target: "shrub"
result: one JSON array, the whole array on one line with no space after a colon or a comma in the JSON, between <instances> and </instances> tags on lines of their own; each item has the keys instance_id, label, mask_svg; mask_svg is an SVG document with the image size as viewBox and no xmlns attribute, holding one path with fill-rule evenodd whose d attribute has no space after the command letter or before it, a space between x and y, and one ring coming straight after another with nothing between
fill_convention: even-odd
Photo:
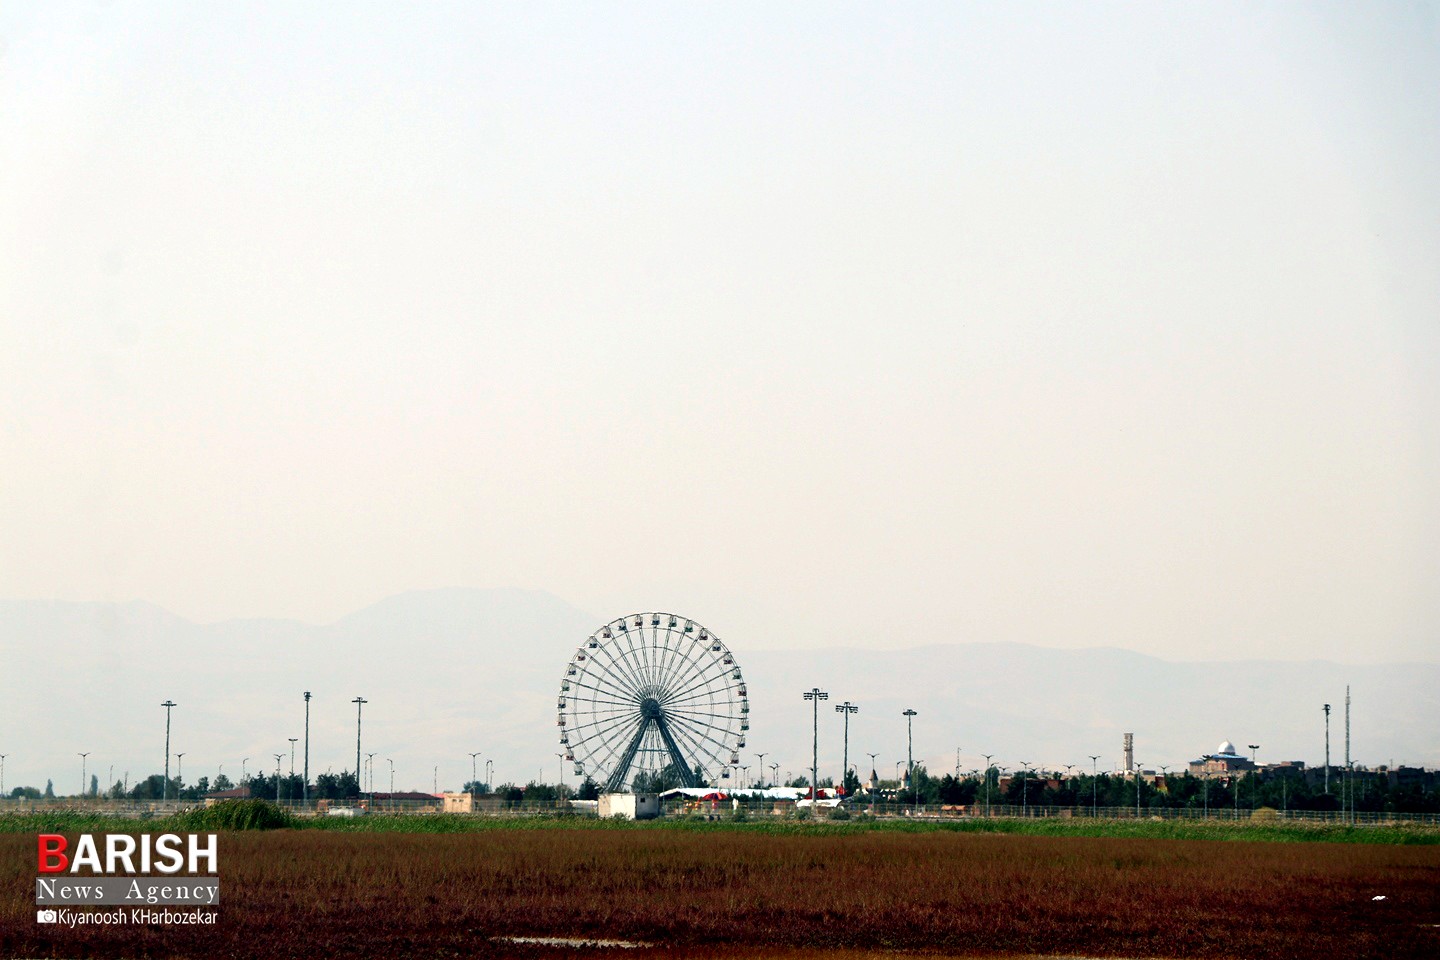
<instances>
[{"instance_id":1,"label":"shrub","mask_svg":"<svg viewBox=\"0 0 1440 960\"><path fill-rule=\"evenodd\" d=\"M179 815L176 819L181 829L194 831L209 830L222 830L233 831L281 829L295 826L293 817L272 802L258 799L234 799L220 802L212 806L194 810Z\"/></svg>"}]
</instances>

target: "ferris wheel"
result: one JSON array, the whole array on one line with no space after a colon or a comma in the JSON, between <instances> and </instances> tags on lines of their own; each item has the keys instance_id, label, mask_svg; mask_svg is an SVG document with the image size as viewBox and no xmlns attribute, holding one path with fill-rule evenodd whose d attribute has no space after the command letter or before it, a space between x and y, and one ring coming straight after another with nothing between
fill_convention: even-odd
<instances>
[{"instance_id":1,"label":"ferris wheel","mask_svg":"<svg viewBox=\"0 0 1440 960\"><path fill-rule=\"evenodd\" d=\"M747 739L749 708L746 684L733 654L718 637L694 621L666 613L639 613L611 621L590 635L574 653L565 671L557 701L559 738L577 777L589 776L607 791L657 791L676 786L694 787L729 779Z\"/></svg>"}]
</instances>

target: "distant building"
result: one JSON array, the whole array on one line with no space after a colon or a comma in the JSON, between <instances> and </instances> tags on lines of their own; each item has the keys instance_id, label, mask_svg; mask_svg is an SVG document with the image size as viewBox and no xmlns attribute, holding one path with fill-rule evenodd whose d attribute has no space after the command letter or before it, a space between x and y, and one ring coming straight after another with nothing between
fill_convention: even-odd
<instances>
[{"instance_id":1,"label":"distant building","mask_svg":"<svg viewBox=\"0 0 1440 960\"><path fill-rule=\"evenodd\" d=\"M226 800L239 799L248 799L252 796L248 785L243 785L232 789L207 793L204 796L205 806L209 807Z\"/></svg>"},{"instance_id":2,"label":"distant building","mask_svg":"<svg viewBox=\"0 0 1440 960\"><path fill-rule=\"evenodd\" d=\"M597 812L600 818L618 817L633 820L656 818L660 813L659 797L654 794L631 794L609 793L602 794L598 801Z\"/></svg>"},{"instance_id":3,"label":"distant building","mask_svg":"<svg viewBox=\"0 0 1440 960\"><path fill-rule=\"evenodd\" d=\"M1256 764L1250 759L1238 754L1234 745L1228 740L1221 743L1215 753L1190 762L1189 771L1192 776L1204 778L1227 777L1257 769Z\"/></svg>"},{"instance_id":4,"label":"distant building","mask_svg":"<svg viewBox=\"0 0 1440 960\"><path fill-rule=\"evenodd\" d=\"M442 793L443 803L442 811L446 813L471 813L475 811L474 797L470 792L452 793Z\"/></svg>"}]
</instances>

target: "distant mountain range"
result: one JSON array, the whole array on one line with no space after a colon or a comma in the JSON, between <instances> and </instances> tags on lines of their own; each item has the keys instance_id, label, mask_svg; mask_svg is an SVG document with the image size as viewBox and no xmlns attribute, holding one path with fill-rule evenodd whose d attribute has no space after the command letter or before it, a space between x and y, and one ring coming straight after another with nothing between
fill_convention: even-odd
<instances>
[{"instance_id":1,"label":"distant mountain range","mask_svg":"<svg viewBox=\"0 0 1440 960\"><path fill-rule=\"evenodd\" d=\"M146 603L0 602L0 753L5 753L5 788L55 779L57 793L79 789L82 750L101 781L157 773L164 761L164 699L175 700L171 744L187 779L248 770L289 768L290 737L303 738L303 691L311 690L311 773L354 768L356 695L366 697L362 750L373 753L376 789L388 788L391 758L397 789L457 788L471 776L471 752L494 760L496 782L559 778L554 704L563 670L575 648L602 622L632 611L584 612L543 591L456 589L397 595L326 626L282 620L240 620L197 625ZM752 728L743 763L758 767L757 750L787 773L809 768L812 716L800 693L817 685L831 694L819 719L822 776L839 772L842 727L833 706L848 699L861 707L850 719L850 762L868 772L871 751L884 777L907 750L903 709L914 708L915 759L940 772L975 768L987 752L1010 769L1022 762L1047 766L1116 767L1124 731L1135 732L1137 758L1147 767L1178 769L1223 741L1259 745L1259 759L1323 761L1323 702L1332 703L1332 763L1344 758L1344 685L1353 689L1352 752L1358 763L1440 765L1440 664L1355 665L1318 661L1171 662L1115 648L1065 650L1010 643L935 644L901 651L787 651L754 649L719 623L708 623L734 651L749 686Z\"/></svg>"}]
</instances>

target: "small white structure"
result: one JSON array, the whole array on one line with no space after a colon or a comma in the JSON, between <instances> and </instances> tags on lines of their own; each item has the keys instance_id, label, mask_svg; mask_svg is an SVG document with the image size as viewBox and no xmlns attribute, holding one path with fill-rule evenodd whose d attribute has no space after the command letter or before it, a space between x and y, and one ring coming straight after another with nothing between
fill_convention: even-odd
<instances>
[{"instance_id":1,"label":"small white structure","mask_svg":"<svg viewBox=\"0 0 1440 960\"><path fill-rule=\"evenodd\" d=\"M598 801L598 816L602 818L617 817L634 820L656 818L660 811L659 797L654 794L634 794L610 793L601 795Z\"/></svg>"}]
</instances>

